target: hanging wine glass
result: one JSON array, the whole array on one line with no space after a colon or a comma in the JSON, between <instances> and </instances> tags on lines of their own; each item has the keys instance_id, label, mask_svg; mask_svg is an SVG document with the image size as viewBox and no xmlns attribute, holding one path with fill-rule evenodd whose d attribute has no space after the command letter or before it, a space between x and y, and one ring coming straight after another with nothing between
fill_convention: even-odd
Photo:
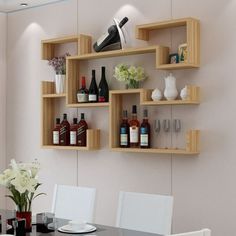
<instances>
[{"instance_id":1,"label":"hanging wine glass","mask_svg":"<svg viewBox=\"0 0 236 236\"><path fill-rule=\"evenodd\" d=\"M165 148L168 149L168 142L167 144L168 138L168 133L170 130L170 120L168 119L164 119L163 122L163 129L165 133Z\"/></svg>"},{"instance_id":2,"label":"hanging wine glass","mask_svg":"<svg viewBox=\"0 0 236 236\"><path fill-rule=\"evenodd\" d=\"M181 120L179 119L174 119L173 123L175 135L175 148L178 149L178 134L180 133L181 129Z\"/></svg>"},{"instance_id":3,"label":"hanging wine glass","mask_svg":"<svg viewBox=\"0 0 236 236\"><path fill-rule=\"evenodd\" d=\"M161 130L161 122L158 118L156 121L155 119L155 127L154 128L155 132L157 135L158 136ZM158 143L158 142L157 141L157 143Z\"/></svg>"}]
</instances>

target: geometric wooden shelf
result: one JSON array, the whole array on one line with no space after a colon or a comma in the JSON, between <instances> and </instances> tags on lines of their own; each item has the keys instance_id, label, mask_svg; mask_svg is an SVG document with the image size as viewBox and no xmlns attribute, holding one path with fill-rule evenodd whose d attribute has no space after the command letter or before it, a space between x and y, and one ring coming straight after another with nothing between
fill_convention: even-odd
<instances>
[{"instance_id":1,"label":"geometric wooden shelf","mask_svg":"<svg viewBox=\"0 0 236 236\"><path fill-rule=\"evenodd\" d=\"M100 148L100 130L94 129L88 129L87 132L87 146L85 147L69 146L61 146L53 145L52 142L52 131L55 126L55 100L58 99L65 98L65 94L56 94L54 93L55 89L55 83L53 82L47 81L43 81L41 85L42 96L41 101L42 99L42 126L41 124L42 130L42 148L56 149L75 150L87 151L90 150L96 150Z\"/></svg>"},{"instance_id":2,"label":"geometric wooden shelf","mask_svg":"<svg viewBox=\"0 0 236 236\"><path fill-rule=\"evenodd\" d=\"M71 104L67 104L67 107L74 108L85 108L100 107L109 107L109 102L98 102L94 103L81 103Z\"/></svg>"},{"instance_id":3,"label":"geometric wooden shelf","mask_svg":"<svg viewBox=\"0 0 236 236\"><path fill-rule=\"evenodd\" d=\"M151 47L137 48L131 48L127 49L110 51L106 52L92 53L82 55L74 56L67 57L67 66L66 64L67 72L67 101L66 99L67 106L72 107L80 107L80 104L77 103L77 98L76 94L78 90L80 87L80 77L82 76L79 69L80 67L80 62L85 60L89 60L105 58L116 57L135 55L139 54L156 53L156 66L157 66L162 63L163 58L161 56L166 54L164 52L168 50L168 48L167 47L155 46L149 46Z\"/></svg>"},{"instance_id":4,"label":"geometric wooden shelf","mask_svg":"<svg viewBox=\"0 0 236 236\"><path fill-rule=\"evenodd\" d=\"M55 46L59 44L62 44L74 42L77 44L77 49L78 55L81 54L90 53L91 51L91 46L92 40L91 36L81 34L77 36L70 36L57 38L45 40L42 40L41 42L42 56L42 60L49 60L55 57Z\"/></svg>"},{"instance_id":5,"label":"geometric wooden shelf","mask_svg":"<svg viewBox=\"0 0 236 236\"><path fill-rule=\"evenodd\" d=\"M160 69L166 69L164 70L173 69L185 69L190 68L199 67L200 63L200 25L199 20L190 17L188 18L184 18L164 21L147 24L139 25L136 26L136 38L142 40L148 41L149 39L149 34L151 31L165 29L185 26L186 28L186 32L187 54L187 62L185 63L180 63L173 65L174 64L169 64L169 51L168 53L168 57L166 57L166 61L161 65L157 68Z\"/></svg>"},{"instance_id":6,"label":"geometric wooden shelf","mask_svg":"<svg viewBox=\"0 0 236 236\"><path fill-rule=\"evenodd\" d=\"M197 104L200 102L193 103L190 99L188 104L186 101L178 100L180 101L160 101L156 102L150 101L146 101L149 99L151 90L145 89L130 89L126 90L112 90L109 95L110 99L109 120L109 146L112 151L134 152L157 153L161 153L184 154L195 154L199 153L199 131L188 131L186 139L186 149L163 149L151 148L147 149L135 148L119 148L119 129L122 118L122 105L123 95L132 94L140 94L140 105L180 105L193 104ZM192 88L191 89L191 93L194 90L199 91L199 88L195 86L189 86L188 89Z\"/></svg>"},{"instance_id":7,"label":"geometric wooden shelf","mask_svg":"<svg viewBox=\"0 0 236 236\"><path fill-rule=\"evenodd\" d=\"M69 150L84 151L91 151L100 149L100 130L87 129L86 139L87 145L86 147L73 146L69 146L51 145L42 145L42 148L49 149Z\"/></svg>"}]
</instances>

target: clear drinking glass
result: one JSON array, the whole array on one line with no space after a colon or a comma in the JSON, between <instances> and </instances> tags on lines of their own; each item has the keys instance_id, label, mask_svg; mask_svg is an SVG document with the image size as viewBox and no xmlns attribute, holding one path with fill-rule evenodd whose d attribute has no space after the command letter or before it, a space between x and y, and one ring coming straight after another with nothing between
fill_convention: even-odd
<instances>
[{"instance_id":1,"label":"clear drinking glass","mask_svg":"<svg viewBox=\"0 0 236 236\"><path fill-rule=\"evenodd\" d=\"M163 122L163 129L165 133L165 148L168 149L168 134L170 130L170 119L164 119Z\"/></svg>"},{"instance_id":2,"label":"clear drinking glass","mask_svg":"<svg viewBox=\"0 0 236 236\"><path fill-rule=\"evenodd\" d=\"M175 119L173 120L173 124L175 135L175 148L178 149L178 134L180 133L181 129L181 120L179 119Z\"/></svg>"},{"instance_id":3,"label":"clear drinking glass","mask_svg":"<svg viewBox=\"0 0 236 236\"><path fill-rule=\"evenodd\" d=\"M155 127L154 128L155 132L157 135L158 136L161 130L161 122L158 118L156 121L155 119ZM158 140L157 142L157 147L158 145Z\"/></svg>"}]
</instances>

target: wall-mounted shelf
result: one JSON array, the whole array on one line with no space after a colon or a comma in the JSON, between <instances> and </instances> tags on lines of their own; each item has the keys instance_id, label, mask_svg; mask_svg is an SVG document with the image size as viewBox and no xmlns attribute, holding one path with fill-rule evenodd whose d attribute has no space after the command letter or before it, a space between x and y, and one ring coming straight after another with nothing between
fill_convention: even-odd
<instances>
[{"instance_id":1,"label":"wall-mounted shelf","mask_svg":"<svg viewBox=\"0 0 236 236\"><path fill-rule=\"evenodd\" d=\"M139 25L136 26L136 38L142 40L149 41L149 34L151 31L171 28L182 27L186 27L186 32L187 54L187 62L185 63L172 64L168 64L169 62L169 58L170 57L165 57L166 61L159 66L159 69L169 70L170 69L182 69L195 68L199 67L200 63L200 25L199 20L189 17L187 18L177 19L158 22L151 23L147 24ZM168 56L169 56L169 52L168 51Z\"/></svg>"},{"instance_id":2,"label":"wall-mounted shelf","mask_svg":"<svg viewBox=\"0 0 236 236\"><path fill-rule=\"evenodd\" d=\"M109 124L109 146L112 151L131 152L157 153L176 154L182 154L193 155L199 153L199 130L192 130L187 132L186 141L186 149L162 149L152 148L148 149L134 148L119 148L119 129L122 118L122 103L123 95L127 95L138 94L140 97L140 105L178 105L195 104L199 104L199 87L193 86L188 86L189 96L190 99L197 98L196 103L191 103L194 101L190 100L188 102L180 100L168 101L157 101L159 102L148 101L150 98L150 94L152 90L144 89L117 90L110 91L110 101Z\"/></svg>"},{"instance_id":3,"label":"wall-mounted shelf","mask_svg":"<svg viewBox=\"0 0 236 236\"><path fill-rule=\"evenodd\" d=\"M81 34L77 36L71 36L56 38L52 39L44 40L41 41L42 55L42 59L44 60L48 60L52 59L55 55L55 49L56 45L60 44L71 43L73 42L77 44L77 49L78 55L80 54L91 53L91 46L92 40L91 36Z\"/></svg>"},{"instance_id":4,"label":"wall-mounted shelf","mask_svg":"<svg viewBox=\"0 0 236 236\"><path fill-rule=\"evenodd\" d=\"M149 41L149 33L154 30L168 29L175 27L186 27L187 59L186 63L169 64L169 57L170 47L157 45L138 48L131 48L120 50L96 53L92 53L91 44L92 40L90 36L85 35L73 36L44 40L42 42L42 59L46 60L54 58L55 45L73 42L77 43L78 49L78 55L67 57L66 62L66 67L67 71L66 76L67 90L66 94L55 94L54 82L42 82L42 147L46 148L72 150L94 150L99 149L100 134L99 130L88 130L87 137L87 147L56 146L52 145L52 141L51 132L54 126L55 103L56 99L65 98L67 107L74 108L96 108L109 107L109 143L111 151L130 152L157 153L192 155L199 153L199 130L192 130L188 131L186 137L186 149L161 149L157 148L143 149L128 148L128 149L119 148L119 127L121 119L122 107L122 96L136 94L140 95L140 105L150 106L175 105L196 105L200 103L199 87L195 86L187 86L189 96L187 100L180 100L168 101L164 100L158 101L152 101L151 96L152 89L144 89L116 90L110 91L110 103L77 103L77 92L80 87L80 62L106 58L121 57L154 53L156 62L155 68L159 69L168 70L196 68L200 66L200 25L198 20L191 18L177 19L136 26L136 35L137 39Z\"/></svg>"},{"instance_id":5,"label":"wall-mounted shelf","mask_svg":"<svg viewBox=\"0 0 236 236\"><path fill-rule=\"evenodd\" d=\"M87 151L90 150L98 150L100 147L100 130L88 129L87 132L87 146L85 147L69 146L62 146L52 145L52 131L55 125L55 100L58 98L65 98L65 94L56 94L54 93L55 89L55 82L43 81L41 85L42 97L42 146L43 148L54 149L75 150Z\"/></svg>"}]
</instances>

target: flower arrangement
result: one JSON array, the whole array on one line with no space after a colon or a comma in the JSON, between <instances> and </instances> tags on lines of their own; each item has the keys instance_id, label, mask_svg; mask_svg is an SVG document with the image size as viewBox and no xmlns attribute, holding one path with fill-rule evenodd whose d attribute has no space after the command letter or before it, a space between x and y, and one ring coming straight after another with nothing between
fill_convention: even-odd
<instances>
[{"instance_id":1,"label":"flower arrangement","mask_svg":"<svg viewBox=\"0 0 236 236\"><path fill-rule=\"evenodd\" d=\"M114 76L118 81L123 82L128 85L129 88L138 88L139 84L139 82L144 80L148 77L145 74L143 67L137 66L139 67L133 66L129 66L124 64L120 64L116 66L114 72Z\"/></svg>"},{"instance_id":2,"label":"flower arrangement","mask_svg":"<svg viewBox=\"0 0 236 236\"><path fill-rule=\"evenodd\" d=\"M62 56L58 57L54 57L54 58L48 61L48 65L53 67L57 75L58 74L62 75L66 74L66 57L71 55L68 53L67 53Z\"/></svg>"},{"instance_id":3,"label":"flower arrangement","mask_svg":"<svg viewBox=\"0 0 236 236\"><path fill-rule=\"evenodd\" d=\"M36 196L35 193L36 191L41 184L38 181L37 175L39 170L39 163L35 161L36 162L28 163L17 163L14 159L12 160L11 161L10 168L7 169L0 174L0 185L4 186L9 190L11 194L6 196L12 199L16 205L17 207L17 211L22 212L30 212L33 199L45 193L38 193Z\"/></svg>"}]
</instances>

